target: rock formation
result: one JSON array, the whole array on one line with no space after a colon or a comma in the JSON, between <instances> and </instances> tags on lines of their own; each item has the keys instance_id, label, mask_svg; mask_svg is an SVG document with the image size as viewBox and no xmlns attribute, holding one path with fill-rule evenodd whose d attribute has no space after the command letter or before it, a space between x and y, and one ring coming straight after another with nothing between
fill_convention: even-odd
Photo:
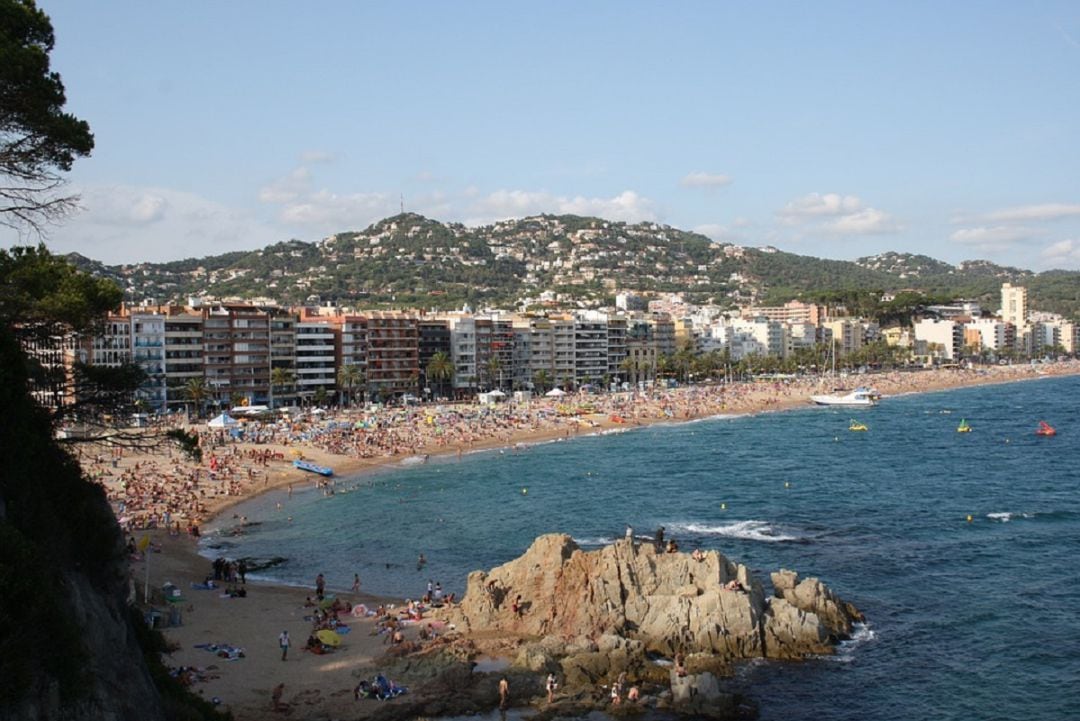
<instances>
[{"instance_id":1,"label":"rock formation","mask_svg":"<svg viewBox=\"0 0 1080 721\"><path fill-rule=\"evenodd\" d=\"M785 570L772 575L776 596L767 598L763 586L745 566L733 563L717 551L708 551L700 561L685 553L658 553L653 545L623 540L595 551L582 551L567 534L539 536L522 557L486 572L471 572L463 601L447 613L447 619L466 632L498 631L523 637L553 637L571 645L613 637L629 641L636 648L621 648L628 659L648 651L672 657L675 653L702 654L728 661L753 658L798 658L831 652L837 641L849 635L860 614L853 606L840 600L816 578L799 581L797 574ZM524 665L543 666L546 658L565 655L532 645ZM730 581L738 582L738 591L727 587Z\"/></svg>"}]
</instances>

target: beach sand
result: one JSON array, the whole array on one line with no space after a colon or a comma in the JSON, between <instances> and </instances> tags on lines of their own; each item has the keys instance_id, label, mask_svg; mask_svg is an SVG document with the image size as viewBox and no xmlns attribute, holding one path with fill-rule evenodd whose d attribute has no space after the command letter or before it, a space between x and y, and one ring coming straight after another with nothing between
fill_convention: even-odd
<instances>
[{"instance_id":1,"label":"beach sand","mask_svg":"<svg viewBox=\"0 0 1080 721\"><path fill-rule=\"evenodd\" d=\"M177 647L165 660L169 666L193 666L207 678L192 685L192 691L208 699L216 697L241 721L266 717L271 712L271 691L279 683L285 683L283 697L292 718L358 718L372 713L383 701L355 701L351 692L359 678L370 678L386 646L382 635L372 635L374 621L348 619L352 629L338 650L319 657L301 650L311 628L304 600L315 590L249 582L247 598L222 598L220 590L193 590L190 583L203 581L210 572L210 562L197 554L196 541L186 533L172 535L162 530L132 532L139 538L148 533L160 551L149 553L149 586L152 592L168 581L180 588L185 600L174 605L182 611L182 625L163 629L167 639ZM845 382L849 388L866 382L887 395L933 391L972 385L1009 382L1080 373L1080 363L1074 361L1036 366L993 367L984 372L946 371L853 377ZM620 429L651 423L688 420L718 413L715 403L695 402L692 396L675 393L660 405L644 404L641 412L616 423L608 412L589 415L586 427L521 430L469 443L468 450ZM248 466L257 474L251 481L240 483L237 495L207 497L205 515L221 514L232 504L272 488L311 483L314 478L291 467L289 454L295 446L270 446L287 459L264 466L241 460L240 477ZM726 398L722 413L751 413L806 406L809 393L828 392L831 388L756 384ZM332 466L339 477L400 462L403 456L374 459L347 458L304 445L304 456L320 464ZM231 662L194 646L225 643L245 649L245 657ZM115 471L165 460L159 453L125 454L117 460ZM131 563L138 599L142 601L146 560ZM277 637L285 629L293 639L287 661L282 662ZM455 453L457 446L410 449L410 454L432 452ZM372 604L394 600L360 595L350 600ZM101 473L101 462L90 463L90 472ZM167 463L183 463L173 452ZM247 450L247 444L235 444L239 454ZM415 638L415 626L406 635ZM254 448L267 450L265 443Z\"/></svg>"}]
</instances>

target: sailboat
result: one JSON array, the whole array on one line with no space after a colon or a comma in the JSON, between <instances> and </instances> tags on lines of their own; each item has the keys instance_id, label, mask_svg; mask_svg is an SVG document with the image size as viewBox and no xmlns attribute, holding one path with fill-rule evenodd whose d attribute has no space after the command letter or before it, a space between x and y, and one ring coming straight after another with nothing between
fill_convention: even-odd
<instances>
[{"instance_id":1,"label":"sailboat","mask_svg":"<svg viewBox=\"0 0 1080 721\"><path fill-rule=\"evenodd\" d=\"M967 433L972 431L971 426L967 423L966 419L962 419L959 425L956 429L958 433Z\"/></svg>"}]
</instances>

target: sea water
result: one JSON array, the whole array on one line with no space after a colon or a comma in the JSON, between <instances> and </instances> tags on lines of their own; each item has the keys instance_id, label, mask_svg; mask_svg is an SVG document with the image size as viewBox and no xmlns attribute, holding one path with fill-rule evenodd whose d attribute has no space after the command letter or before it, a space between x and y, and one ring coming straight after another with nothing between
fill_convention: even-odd
<instances>
[{"instance_id":1,"label":"sea water","mask_svg":"<svg viewBox=\"0 0 1080 721\"><path fill-rule=\"evenodd\" d=\"M358 572L366 592L403 598L421 596L430 579L461 595L469 571L493 567L518 557L538 534L568 532L586 549L620 538L628 523L640 534L651 534L662 524L683 550L715 549L751 567L767 584L768 572L782 567L819 578L866 613L867 623L835 656L796 663L747 663L731 684L759 702L762 719L944 719L1080 719L1080 379L1076 376L889 398L871 410L815 408L647 427L620 433L444 458L338 482L334 496L308 489L267 494L234 509L250 521L243 535L207 537L205 554L288 559L262 573L276 581L310 587L321 571L331 587L346 590ZM1059 435L1049 439L1033 434L1040 419L1057 427ZM848 432L853 417L869 426L868 432ZM970 434L955 432L962 418L974 428ZM215 525L223 532L236 522L226 516Z\"/></svg>"}]
</instances>

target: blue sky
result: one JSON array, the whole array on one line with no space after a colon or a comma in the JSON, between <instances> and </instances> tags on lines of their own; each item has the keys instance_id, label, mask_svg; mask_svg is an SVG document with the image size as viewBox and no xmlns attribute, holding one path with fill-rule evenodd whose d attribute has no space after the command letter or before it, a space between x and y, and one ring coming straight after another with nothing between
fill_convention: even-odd
<instances>
[{"instance_id":1,"label":"blue sky","mask_svg":"<svg viewBox=\"0 0 1080 721\"><path fill-rule=\"evenodd\" d=\"M68 88L68 109L92 124L98 147L69 174L85 210L50 232L49 246L115 263L173 259L250 248L292 238L314 241L338 231L359 229L404 207L438 220L482 224L509 217L569 212L630 221L653 220L747 246L771 245L797 253L847 259L889 250L923 253L953 263L978 257L1031 269L1080 268L1080 2L645 3L637 2L285 3L281 2L87 3L80 0L39 0L57 30L53 64Z\"/></svg>"}]
</instances>

